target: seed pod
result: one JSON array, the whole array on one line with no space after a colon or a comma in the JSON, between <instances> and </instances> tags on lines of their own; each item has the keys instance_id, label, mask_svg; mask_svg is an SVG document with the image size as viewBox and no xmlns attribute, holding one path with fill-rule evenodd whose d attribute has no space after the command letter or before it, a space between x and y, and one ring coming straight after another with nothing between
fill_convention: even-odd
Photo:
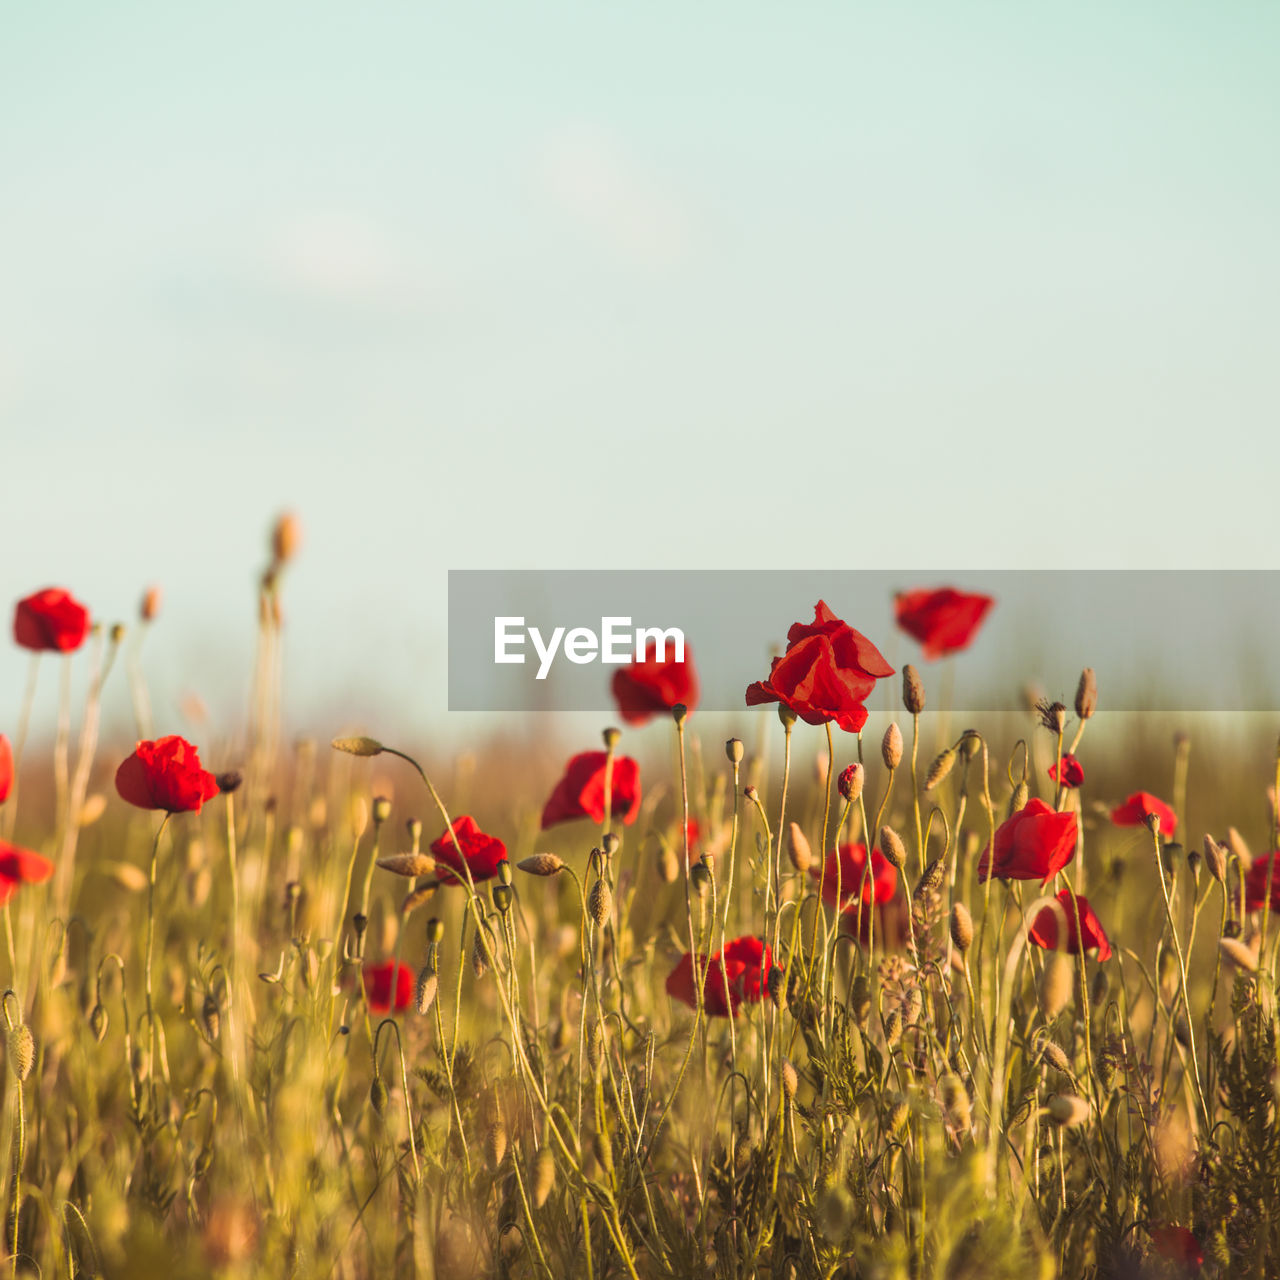
<instances>
[{"instance_id":1,"label":"seed pod","mask_svg":"<svg viewBox=\"0 0 1280 1280\"><path fill-rule=\"evenodd\" d=\"M35 1042L29 1027L23 1023L8 1030L6 1037L6 1048L7 1058L10 1068L20 1082L27 1079L34 1063L35 1053Z\"/></svg>"},{"instance_id":2,"label":"seed pod","mask_svg":"<svg viewBox=\"0 0 1280 1280\"><path fill-rule=\"evenodd\" d=\"M375 1076L372 1083L370 1093L370 1101L376 1113L381 1117L384 1113L389 1097L389 1092L387 1087L380 1076Z\"/></svg>"},{"instance_id":3,"label":"seed pod","mask_svg":"<svg viewBox=\"0 0 1280 1280\"><path fill-rule=\"evenodd\" d=\"M1071 1001L1074 987L1074 967L1070 959L1063 953L1055 952L1047 964L1041 980L1040 991L1041 1006L1046 1021L1051 1022L1058 1017Z\"/></svg>"},{"instance_id":4,"label":"seed pod","mask_svg":"<svg viewBox=\"0 0 1280 1280\"><path fill-rule=\"evenodd\" d=\"M202 1009L202 1020L207 1037L212 1041L217 1040L220 1030L220 1011L218 1001L210 991L204 998Z\"/></svg>"},{"instance_id":5,"label":"seed pod","mask_svg":"<svg viewBox=\"0 0 1280 1280\"><path fill-rule=\"evenodd\" d=\"M383 745L376 740L368 737L356 736L358 737L336 738L331 741L331 748L358 756L373 756L381 753L384 749Z\"/></svg>"},{"instance_id":6,"label":"seed pod","mask_svg":"<svg viewBox=\"0 0 1280 1280\"><path fill-rule=\"evenodd\" d=\"M1225 883L1226 875L1226 853L1223 848L1210 834L1205 833L1203 844L1205 863L1212 877L1220 884Z\"/></svg>"},{"instance_id":7,"label":"seed pod","mask_svg":"<svg viewBox=\"0 0 1280 1280\"><path fill-rule=\"evenodd\" d=\"M397 875L412 878L434 874L436 870L436 860L430 855L413 852L407 852L387 856L378 860L377 867ZM375 819L377 809L375 801Z\"/></svg>"},{"instance_id":8,"label":"seed pod","mask_svg":"<svg viewBox=\"0 0 1280 1280\"><path fill-rule=\"evenodd\" d=\"M1062 1074L1070 1076L1072 1074L1070 1062L1064 1050L1053 1040L1046 1040L1043 1045L1043 1057L1053 1068Z\"/></svg>"},{"instance_id":9,"label":"seed pod","mask_svg":"<svg viewBox=\"0 0 1280 1280\"><path fill-rule=\"evenodd\" d=\"M856 762L846 767L839 775L838 784L839 793L850 804L856 803L863 790L865 778L865 769L861 763Z\"/></svg>"},{"instance_id":10,"label":"seed pod","mask_svg":"<svg viewBox=\"0 0 1280 1280\"><path fill-rule=\"evenodd\" d=\"M731 764L739 764L743 760L745 751L744 745L741 740L735 738L731 738L725 742L726 757Z\"/></svg>"},{"instance_id":11,"label":"seed pod","mask_svg":"<svg viewBox=\"0 0 1280 1280\"><path fill-rule=\"evenodd\" d=\"M89 1025L92 1033L98 1043L102 1043L105 1037L109 1020L106 1008L99 1003L94 1005L89 1016Z\"/></svg>"},{"instance_id":12,"label":"seed pod","mask_svg":"<svg viewBox=\"0 0 1280 1280\"><path fill-rule=\"evenodd\" d=\"M436 997L438 986L438 977L434 965L428 963L419 972L416 985L416 1006L419 1014L424 1015L428 1013Z\"/></svg>"},{"instance_id":13,"label":"seed pod","mask_svg":"<svg viewBox=\"0 0 1280 1280\"><path fill-rule=\"evenodd\" d=\"M613 751L616 747L620 739L621 731L615 727L611 726L605 728L602 732L602 741L607 751Z\"/></svg>"},{"instance_id":14,"label":"seed pod","mask_svg":"<svg viewBox=\"0 0 1280 1280\"><path fill-rule=\"evenodd\" d=\"M924 787L925 792L931 791L949 775L956 761L957 753L954 748L948 748L935 758L931 765L925 780Z\"/></svg>"},{"instance_id":15,"label":"seed pod","mask_svg":"<svg viewBox=\"0 0 1280 1280\"><path fill-rule=\"evenodd\" d=\"M774 964L770 969L767 980L767 985L770 998L777 1009L781 1010L783 1006L785 993L785 974L783 969Z\"/></svg>"},{"instance_id":16,"label":"seed pod","mask_svg":"<svg viewBox=\"0 0 1280 1280\"><path fill-rule=\"evenodd\" d=\"M1078 717L1082 720L1086 720L1092 717L1096 711L1097 699L1097 689L1095 673L1093 668L1083 668L1075 697L1075 710Z\"/></svg>"},{"instance_id":17,"label":"seed pod","mask_svg":"<svg viewBox=\"0 0 1280 1280\"><path fill-rule=\"evenodd\" d=\"M950 934L955 947L962 953L967 952L973 941L974 933L974 928L971 914L963 903L958 901L953 904L950 919Z\"/></svg>"},{"instance_id":18,"label":"seed pod","mask_svg":"<svg viewBox=\"0 0 1280 1280\"><path fill-rule=\"evenodd\" d=\"M499 1117L488 1127L485 1140L486 1156L491 1170L496 1172L503 1162L507 1149L507 1134L503 1120Z\"/></svg>"},{"instance_id":19,"label":"seed pod","mask_svg":"<svg viewBox=\"0 0 1280 1280\"><path fill-rule=\"evenodd\" d=\"M385 796L376 796L373 801L372 808L372 815L375 825L381 825L389 819L391 811L391 801Z\"/></svg>"},{"instance_id":20,"label":"seed pod","mask_svg":"<svg viewBox=\"0 0 1280 1280\"><path fill-rule=\"evenodd\" d=\"M530 1181L534 1208L542 1208L554 1187L556 1176L556 1167L554 1157L549 1146L545 1145L538 1151Z\"/></svg>"},{"instance_id":21,"label":"seed pod","mask_svg":"<svg viewBox=\"0 0 1280 1280\"><path fill-rule=\"evenodd\" d=\"M608 882L601 878L594 883L588 896L588 913L598 929L603 928L610 915L612 904L612 895Z\"/></svg>"},{"instance_id":22,"label":"seed pod","mask_svg":"<svg viewBox=\"0 0 1280 1280\"><path fill-rule=\"evenodd\" d=\"M891 770L896 769L901 762L903 751L903 741L901 731L896 723L890 723L882 740L881 750L885 767Z\"/></svg>"},{"instance_id":23,"label":"seed pod","mask_svg":"<svg viewBox=\"0 0 1280 1280\"><path fill-rule=\"evenodd\" d=\"M957 745L957 750L962 760L967 763L974 759L980 751L982 743L981 737L976 730L969 729L964 732Z\"/></svg>"},{"instance_id":24,"label":"seed pod","mask_svg":"<svg viewBox=\"0 0 1280 1280\"><path fill-rule=\"evenodd\" d=\"M790 731L796 722L797 718L797 713L784 703L779 703L777 709L778 716L780 721L786 730Z\"/></svg>"},{"instance_id":25,"label":"seed pod","mask_svg":"<svg viewBox=\"0 0 1280 1280\"><path fill-rule=\"evenodd\" d=\"M491 898L494 906L503 916L510 910L513 898L513 891L508 885L497 884L491 887Z\"/></svg>"},{"instance_id":26,"label":"seed pod","mask_svg":"<svg viewBox=\"0 0 1280 1280\"><path fill-rule=\"evenodd\" d=\"M517 865L519 869L529 874L545 877L553 876L561 871L565 864L560 857L552 853L538 853L522 859Z\"/></svg>"},{"instance_id":27,"label":"seed pod","mask_svg":"<svg viewBox=\"0 0 1280 1280\"><path fill-rule=\"evenodd\" d=\"M1046 1105L1049 1116L1060 1127L1070 1127L1082 1124L1090 1117L1090 1104L1078 1096L1070 1094L1056 1094L1049 1098Z\"/></svg>"},{"instance_id":28,"label":"seed pod","mask_svg":"<svg viewBox=\"0 0 1280 1280\"><path fill-rule=\"evenodd\" d=\"M923 683L918 671L911 663L903 666L903 702L907 711L913 715L917 715L924 711L926 701Z\"/></svg>"},{"instance_id":29,"label":"seed pod","mask_svg":"<svg viewBox=\"0 0 1280 1280\"><path fill-rule=\"evenodd\" d=\"M429 942L433 944L438 945L443 939L445 930L443 922L439 918L433 917L427 921L426 931L426 935Z\"/></svg>"},{"instance_id":30,"label":"seed pod","mask_svg":"<svg viewBox=\"0 0 1280 1280\"><path fill-rule=\"evenodd\" d=\"M885 859L899 871L905 866L906 854L905 846L900 836L890 826L881 826L880 835L880 846L881 852Z\"/></svg>"},{"instance_id":31,"label":"seed pod","mask_svg":"<svg viewBox=\"0 0 1280 1280\"><path fill-rule=\"evenodd\" d=\"M813 861L812 851L808 840L799 824L793 821L788 825L787 840L787 849L790 861L795 870L803 874L808 871Z\"/></svg>"},{"instance_id":32,"label":"seed pod","mask_svg":"<svg viewBox=\"0 0 1280 1280\"><path fill-rule=\"evenodd\" d=\"M795 1067L788 1059L783 1058L780 1074L781 1085L785 1096L788 1102L793 1101L797 1093L799 1081Z\"/></svg>"},{"instance_id":33,"label":"seed pod","mask_svg":"<svg viewBox=\"0 0 1280 1280\"><path fill-rule=\"evenodd\" d=\"M695 896L700 903L706 900L712 888L712 875L711 868L704 858L699 860L690 870L690 886Z\"/></svg>"},{"instance_id":34,"label":"seed pod","mask_svg":"<svg viewBox=\"0 0 1280 1280\"><path fill-rule=\"evenodd\" d=\"M1029 798L1029 788L1025 780L1019 782L1014 788L1009 804L1007 816L1011 817L1022 810L1027 805Z\"/></svg>"}]
</instances>

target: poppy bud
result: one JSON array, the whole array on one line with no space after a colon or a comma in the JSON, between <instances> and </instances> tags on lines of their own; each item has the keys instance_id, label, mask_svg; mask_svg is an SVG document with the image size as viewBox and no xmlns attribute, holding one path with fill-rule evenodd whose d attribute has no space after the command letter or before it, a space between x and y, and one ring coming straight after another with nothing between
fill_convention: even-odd
<instances>
[{"instance_id":1,"label":"poppy bud","mask_svg":"<svg viewBox=\"0 0 1280 1280\"><path fill-rule=\"evenodd\" d=\"M607 832L602 839L602 851L606 857L613 857L619 850L621 843L621 839L615 832Z\"/></svg>"},{"instance_id":2,"label":"poppy bud","mask_svg":"<svg viewBox=\"0 0 1280 1280\"><path fill-rule=\"evenodd\" d=\"M556 1176L556 1166L550 1147L544 1145L538 1154L531 1179L534 1208L542 1208L554 1187Z\"/></svg>"},{"instance_id":3,"label":"poppy bud","mask_svg":"<svg viewBox=\"0 0 1280 1280\"><path fill-rule=\"evenodd\" d=\"M922 680L916 668L910 663L903 666L903 702L907 711L913 715L918 715L924 710L926 701L924 688Z\"/></svg>"},{"instance_id":4,"label":"poppy bud","mask_svg":"<svg viewBox=\"0 0 1280 1280\"><path fill-rule=\"evenodd\" d=\"M1062 1074L1068 1076L1072 1074L1070 1062L1065 1052L1055 1041L1045 1040L1043 1047L1043 1055L1045 1060L1056 1070Z\"/></svg>"},{"instance_id":5,"label":"poppy bud","mask_svg":"<svg viewBox=\"0 0 1280 1280\"><path fill-rule=\"evenodd\" d=\"M862 764L856 762L846 767L840 774L837 785L841 796L850 804L855 803L859 798L862 792L865 779L865 770Z\"/></svg>"},{"instance_id":6,"label":"poppy bud","mask_svg":"<svg viewBox=\"0 0 1280 1280\"><path fill-rule=\"evenodd\" d=\"M1029 800L1029 788L1025 780L1019 782L1015 787L1011 796L1008 809L1008 817L1012 817L1026 807Z\"/></svg>"},{"instance_id":7,"label":"poppy bud","mask_svg":"<svg viewBox=\"0 0 1280 1280\"><path fill-rule=\"evenodd\" d=\"M96 1041L100 1044L104 1040L108 1025L108 1014L106 1008L100 1004L95 1004L89 1015L89 1023L90 1029Z\"/></svg>"},{"instance_id":8,"label":"poppy bud","mask_svg":"<svg viewBox=\"0 0 1280 1280\"><path fill-rule=\"evenodd\" d=\"M358 756L373 756L381 753L384 749L382 744L373 738L357 736L358 737L336 738L331 741L331 748Z\"/></svg>"},{"instance_id":9,"label":"poppy bud","mask_svg":"<svg viewBox=\"0 0 1280 1280\"><path fill-rule=\"evenodd\" d=\"M1060 1127L1070 1127L1082 1124L1089 1119L1090 1106L1085 1100L1071 1094L1058 1094L1050 1097L1047 1102L1046 1108L1051 1119Z\"/></svg>"},{"instance_id":10,"label":"poppy bud","mask_svg":"<svg viewBox=\"0 0 1280 1280\"><path fill-rule=\"evenodd\" d=\"M674 722L678 727L682 727L687 719L688 711L686 704L678 703L671 706L671 712Z\"/></svg>"},{"instance_id":11,"label":"poppy bud","mask_svg":"<svg viewBox=\"0 0 1280 1280\"><path fill-rule=\"evenodd\" d=\"M803 874L809 870L813 860L811 847L800 825L793 821L788 826L787 846L789 858L795 870Z\"/></svg>"},{"instance_id":12,"label":"poppy bud","mask_svg":"<svg viewBox=\"0 0 1280 1280\"><path fill-rule=\"evenodd\" d=\"M1205 862L1212 877L1220 884L1225 882L1226 874L1226 857L1224 848L1210 835L1206 833L1203 842Z\"/></svg>"},{"instance_id":13,"label":"poppy bud","mask_svg":"<svg viewBox=\"0 0 1280 1280\"><path fill-rule=\"evenodd\" d=\"M429 855L418 853L400 853L378 859L377 867L400 876L411 878L433 874L436 869L435 859Z\"/></svg>"},{"instance_id":14,"label":"poppy bud","mask_svg":"<svg viewBox=\"0 0 1280 1280\"><path fill-rule=\"evenodd\" d=\"M423 825L421 820L417 818L410 818L406 820L406 831L416 851L420 843L423 829Z\"/></svg>"},{"instance_id":15,"label":"poppy bud","mask_svg":"<svg viewBox=\"0 0 1280 1280\"><path fill-rule=\"evenodd\" d=\"M588 1063L593 1075L599 1072L603 1061L604 1047L603 1029L600 1020L593 1020L588 1028L586 1039L586 1050Z\"/></svg>"},{"instance_id":16,"label":"poppy bud","mask_svg":"<svg viewBox=\"0 0 1280 1280\"><path fill-rule=\"evenodd\" d=\"M927 864L915 888L913 896L916 902L940 888L945 878L943 858L935 858Z\"/></svg>"},{"instance_id":17,"label":"poppy bud","mask_svg":"<svg viewBox=\"0 0 1280 1280\"><path fill-rule=\"evenodd\" d=\"M282 565L293 558L300 544L301 536L301 528L297 517L291 513L284 513L277 520L272 532L271 545L273 558L278 565Z\"/></svg>"},{"instance_id":18,"label":"poppy bud","mask_svg":"<svg viewBox=\"0 0 1280 1280\"><path fill-rule=\"evenodd\" d=\"M10 1068L20 1082L27 1079L34 1063L35 1053L35 1043L30 1029L23 1023L7 1031L6 1042L6 1052Z\"/></svg>"},{"instance_id":19,"label":"poppy bud","mask_svg":"<svg viewBox=\"0 0 1280 1280\"><path fill-rule=\"evenodd\" d=\"M953 1129L968 1130L971 1123L971 1101L963 1082L955 1073L947 1072L939 1080L939 1097L948 1122Z\"/></svg>"},{"instance_id":20,"label":"poppy bud","mask_svg":"<svg viewBox=\"0 0 1280 1280\"><path fill-rule=\"evenodd\" d=\"M372 815L375 826L381 825L389 819L391 811L391 801L385 797L376 796L372 804Z\"/></svg>"},{"instance_id":21,"label":"poppy bud","mask_svg":"<svg viewBox=\"0 0 1280 1280\"><path fill-rule=\"evenodd\" d=\"M551 853L539 853L524 858L517 865L519 869L527 873L544 877L553 876L562 870L565 865L562 859Z\"/></svg>"},{"instance_id":22,"label":"poppy bud","mask_svg":"<svg viewBox=\"0 0 1280 1280\"><path fill-rule=\"evenodd\" d=\"M748 784L744 789L743 793L745 798L755 803L758 799L758 791L756 786Z\"/></svg>"},{"instance_id":23,"label":"poppy bud","mask_svg":"<svg viewBox=\"0 0 1280 1280\"><path fill-rule=\"evenodd\" d=\"M508 861L505 856L497 863L496 876L500 886L510 887L513 881L513 877Z\"/></svg>"},{"instance_id":24,"label":"poppy bud","mask_svg":"<svg viewBox=\"0 0 1280 1280\"><path fill-rule=\"evenodd\" d=\"M679 874L679 866L675 852L670 846L665 844L660 846L658 864L659 877L667 884L674 883Z\"/></svg>"},{"instance_id":25,"label":"poppy bud","mask_svg":"<svg viewBox=\"0 0 1280 1280\"><path fill-rule=\"evenodd\" d=\"M950 919L950 933L953 943L960 952L967 952L973 941L974 929L971 914L963 903L958 901L953 904Z\"/></svg>"},{"instance_id":26,"label":"poppy bud","mask_svg":"<svg viewBox=\"0 0 1280 1280\"><path fill-rule=\"evenodd\" d=\"M726 757L731 764L740 764L744 757L744 745L740 739L732 738L725 742Z\"/></svg>"},{"instance_id":27,"label":"poppy bud","mask_svg":"<svg viewBox=\"0 0 1280 1280\"><path fill-rule=\"evenodd\" d=\"M881 748L883 761L887 769L893 770L897 768L901 761L903 753L903 741L900 729L896 723L890 723L884 735Z\"/></svg>"},{"instance_id":28,"label":"poppy bud","mask_svg":"<svg viewBox=\"0 0 1280 1280\"><path fill-rule=\"evenodd\" d=\"M141 620L145 622L152 622L158 615L162 599L161 589L157 586L152 586L147 589L142 599L139 612Z\"/></svg>"},{"instance_id":29,"label":"poppy bud","mask_svg":"<svg viewBox=\"0 0 1280 1280\"><path fill-rule=\"evenodd\" d=\"M1055 953L1049 961L1042 976L1040 987L1041 1005L1046 1021L1052 1022L1066 1007L1072 998L1074 967L1070 959L1062 953Z\"/></svg>"},{"instance_id":30,"label":"poppy bud","mask_svg":"<svg viewBox=\"0 0 1280 1280\"><path fill-rule=\"evenodd\" d=\"M415 994L417 1011L423 1015L428 1013L435 999L438 988L438 976L433 964L428 963L420 970L417 980Z\"/></svg>"},{"instance_id":31,"label":"poppy bud","mask_svg":"<svg viewBox=\"0 0 1280 1280\"><path fill-rule=\"evenodd\" d=\"M498 1117L488 1128L485 1141L486 1149L486 1156L491 1170L496 1171L502 1163L507 1150L507 1136L505 1126L502 1120Z\"/></svg>"},{"instance_id":32,"label":"poppy bud","mask_svg":"<svg viewBox=\"0 0 1280 1280\"><path fill-rule=\"evenodd\" d=\"M443 939L445 931L443 922L439 918L433 917L428 920L426 927L426 935L429 942L437 946Z\"/></svg>"},{"instance_id":33,"label":"poppy bud","mask_svg":"<svg viewBox=\"0 0 1280 1280\"><path fill-rule=\"evenodd\" d=\"M957 754L955 748L947 748L934 760L926 777L924 788L926 792L930 791L946 778L953 768Z\"/></svg>"},{"instance_id":34,"label":"poppy bud","mask_svg":"<svg viewBox=\"0 0 1280 1280\"><path fill-rule=\"evenodd\" d=\"M482 979L489 968L481 932L478 930L474 938L471 957L473 971L477 979Z\"/></svg>"},{"instance_id":35,"label":"poppy bud","mask_svg":"<svg viewBox=\"0 0 1280 1280\"><path fill-rule=\"evenodd\" d=\"M598 928L603 928L610 914L612 905L612 895L608 883L603 879L597 879L593 885L588 896L588 913Z\"/></svg>"},{"instance_id":36,"label":"poppy bud","mask_svg":"<svg viewBox=\"0 0 1280 1280\"><path fill-rule=\"evenodd\" d=\"M885 1041L888 1049L893 1050L902 1038L903 1026L902 1014L897 1010L893 1010L886 1019L884 1025Z\"/></svg>"},{"instance_id":37,"label":"poppy bud","mask_svg":"<svg viewBox=\"0 0 1280 1280\"><path fill-rule=\"evenodd\" d=\"M697 898L701 901L708 897L712 884L712 875L709 865L701 860L690 869L690 885Z\"/></svg>"},{"instance_id":38,"label":"poppy bud","mask_svg":"<svg viewBox=\"0 0 1280 1280\"><path fill-rule=\"evenodd\" d=\"M900 836L890 826L882 826L880 833L880 846L881 852L885 859L899 871L904 867L906 859L906 852L904 844Z\"/></svg>"},{"instance_id":39,"label":"poppy bud","mask_svg":"<svg viewBox=\"0 0 1280 1280\"><path fill-rule=\"evenodd\" d=\"M389 1092L387 1087L380 1076L374 1076L370 1092L370 1100L375 1112L381 1117L384 1113L389 1097Z\"/></svg>"},{"instance_id":40,"label":"poppy bud","mask_svg":"<svg viewBox=\"0 0 1280 1280\"><path fill-rule=\"evenodd\" d=\"M856 1022L860 1029L865 1029L872 1007L872 996L869 979L863 974L859 974L854 980L850 993L850 1006Z\"/></svg>"},{"instance_id":41,"label":"poppy bud","mask_svg":"<svg viewBox=\"0 0 1280 1280\"><path fill-rule=\"evenodd\" d=\"M889 1110L887 1121L887 1129L890 1134L896 1136L901 1133L909 1118L910 1110L907 1099L902 1094L895 1094Z\"/></svg>"},{"instance_id":42,"label":"poppy bud","mask_svg":"<svg viewBox=\"0 0 1280 1280\"><path fill-rule=\"evenodd\" d=\"M1236 936L1223 936L1218 943L1222 954L1243 973L1255 973L1259 964L1256 952L1244 943Z\"/></svg>"},{"instance_id":43,"label":"poppy bud","mask_svg":"<svg viewBox=\"0 0 1280 1280\"><path fill-rule=\"evenodd\" d=\"M1093 668L1085 668L1082 672L1075 696L1075 710L1078 717L1082 720L1086 720L1092 717L1096 711L1097 699L1097 689L1095 673Z\"/></svg>"},{"instance_id":44,"label":"poppy bud","mask_svg":"<svg viewBox=\"0 0 1280 1280\"><path fill-rule=\"evenodd\" d=\"M965 730L957 745L957 749L963 761L970 762L978 753L982 744L981 736L974 730Z\"/></svg>"},{"instance_id":45,"label":"poppy bud","mask_svg":"<svg viewBox=\"0 0 1280 1280\"><path fill-rule=\"evenodd\" d=\"M785 992L785 972L779 967L775 965L770 968L767 980L767 987L771 1001L777 1009L782 1010Z\"/></svg>"},{"instance_id":46,"label":"poppy bud","mask_svg":"<svg viewBox=\"0 0 1280 1280\"><path fill-rule=\"evenodd\" d=\"M219 791L223 794L232 794L243 784L243 776L241 772L236 770L231 770L216 775L216 780Z\"/></svg>"},{"instance_id":47,"label":"poppy bud","mask_svg":"<svg viewBox=\"0 0 1280 1280\"><path fill-rule=\"evenodd\" d=\"M784 1094L788 1102L793 1101L797 1092L799 1083L797 1071L794 1066L788 1059L784 1058L781 1065L780 1080Z\"/></svg>"}]
</instances>

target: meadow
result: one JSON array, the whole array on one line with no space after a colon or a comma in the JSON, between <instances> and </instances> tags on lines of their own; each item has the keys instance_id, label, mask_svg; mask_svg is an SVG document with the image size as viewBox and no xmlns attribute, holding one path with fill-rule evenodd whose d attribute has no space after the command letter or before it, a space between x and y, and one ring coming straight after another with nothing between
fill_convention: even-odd
<instances>
[{"instance_id":1,"label":"meadow","mask_svg":"<svg viewBox=\"0 0 1280 1280\"><path fill-rule=\"evenodd\" d=\"M1106 671L1053 673L1075 696L1028 698L1025 712L965 719L935 700L943 665L980 639L989 600L929 589L898 600L898 622L921 650L901 671L823 601L812 620L777 619L787 645L744 695L740 738L705 735L692 666L640 661L614 677L617 716L563 753L547 718L531 717L527 735L462 751L439 734L384 742L377 724L333 726L333 742L292 738L281 696L281 603L298 529L289 518L275 528L259 590L252 705L239 741L207 743L149 702L140 633L165 642L158 595L122 627L99 621L60 588L15 601L14 641L31 652L33 680L82 663L90 693L48 725L24 718L0 739L0 964L4 965L4 1262L14 1276L69 1277L780 1277L953 1278L1260 1276L1280 1274L1280 1130L1277 1126L1277 727L1258 715L1208 727L1106 712ZM103 686L128 681L137 725L101 724ZM886 681L900 701L893 720L864 706Z\"/></svg>"}]
</instances>

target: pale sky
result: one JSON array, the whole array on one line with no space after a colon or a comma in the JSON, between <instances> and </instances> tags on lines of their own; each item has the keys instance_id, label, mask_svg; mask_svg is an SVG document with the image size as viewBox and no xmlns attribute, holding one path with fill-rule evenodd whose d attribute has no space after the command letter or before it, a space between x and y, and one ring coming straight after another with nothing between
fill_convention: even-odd
<instances>
[{"instance_id":1,"label":"pale sky","mask_svg":"<svg viewBox=\"0 0 1280 1280\"><path fill-rule=\"evenodd\" d=\"M410 717L442 706L446 570L467 567L918 568L936 580L967 567L1280 567L1275 535L1280 391L1280 12L1273 3L506 5L220 3L216 4L48 3L12 8L0 22L0 601L65 584L105 619L131 618L144 585L162 583L168 599L148 653L162 706L197 688L233 719L248 679L254 584L272 514L292 506L307 540L287 588L292 709L302 718L325 701ZM0 645L0 730L17 716L26 656Z\"/></svg>"}]
</instances>

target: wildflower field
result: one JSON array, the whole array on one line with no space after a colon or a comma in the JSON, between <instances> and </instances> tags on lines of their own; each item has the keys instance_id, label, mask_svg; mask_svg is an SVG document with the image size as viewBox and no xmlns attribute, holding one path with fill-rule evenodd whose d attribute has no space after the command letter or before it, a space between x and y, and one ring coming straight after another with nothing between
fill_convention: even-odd
<instances>
[{"instance_id":1,"label":"wildflower field","mask_svg":"<svg viewBox=\"0 0 1280 1280\"><path fill-rule=\"evenodd\" d=\"M553 720L530 716L527 735L463 753L442 725L401 743L371 724L334 724L331 741L294 740L280 694L281 603L298 529L288 517L276 526L259 592L257 654L227 655L252 672L253 704L237 739L211 741L148 698L144 650L165 643L163 603L150 591L136 620L101 619L60 585L14 601L12 640L31 653L31 687L80 672L89 694L46 725L27 712L0 737L0 963L5 966L4 1255L11 1274L47 1277L782 1277L953 1278L1259 1276L1280 1274L1276 955L1280 942L1275 727L1252 715L1204 733L1106 711L1106 670L1052 673L1065 693L1028 701L1025 712L959 718L941 697L945 665L974 645L996 600L931 583L897 597L894 616L917 656L898 670L834 599L750 642L779 655L743 693L739 738L703 733L696 666L655 653L613 675L614 718L562 753ZM104 688L128 683L136 725L100 717Z\"/></svg>"}]
</instances>

